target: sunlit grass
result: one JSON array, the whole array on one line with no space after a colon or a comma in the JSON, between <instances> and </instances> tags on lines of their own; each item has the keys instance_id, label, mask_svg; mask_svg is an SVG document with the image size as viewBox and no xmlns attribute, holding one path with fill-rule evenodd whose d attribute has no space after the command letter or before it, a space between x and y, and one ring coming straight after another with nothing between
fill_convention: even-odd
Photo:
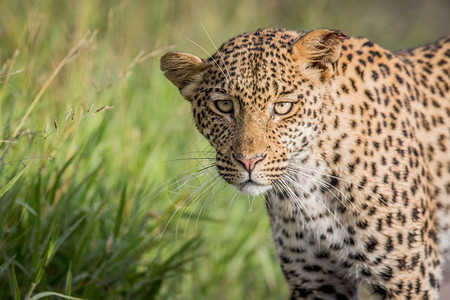
<instances>
[{"instance_id":1,"label":"sunlit grass","mask_svg":"<svg viewBox=\"0 0 450 300\"><path fill-rule=\"evenodd\" d=\"M287 289L277 262L262 199L239 196L218 179L214 185L214 172L194 172L211 164L214 153L194 129L189 105L165 79L159 69L159 55L169 49L188 51L203 57L208 56L196 43L210 52L224 40L238 33L266 26L282 26L300 30L321 27L339 28L350 34L367 35L389 45L407 46L433 39L441 25L439 17L446 12L430 13L428 26L413 25L410 31L399 25L386 31L400 16L386 14L381 18L369 10L382 8L355 1L337 5L332 1L277 2L263 1L86 1L10 1L0 2L0 223L0 299L34 299L55 295L90 299L286 299ZM349 18L353 13L365 18L357 29ZM408 37L400 45L395 43L406 31Z\"/></svg>"},{"instance_id":2,"label":"sunlit grass","mask_svg":"<svg viewBox=\"0 0 450 300\"><path fill-rule=\"evenodd\" d=\"M202 231L221 233L221 227L227 228L227 242L239 248L243 241L230 238L229 215L224 214L219 218L207 218L211 209L222 209L218 203L227 203L227 197L211 199L220 185L211 186L207 193L200 189L203 179L190 180L197 175L183 172L189 169L196 170L203 158L211 158L211 153L196 152L209 148L192 128L184 125L189 123L189 105L177 98L176 92L166 83L159 70L157 56L172 46L155 37L152 42L145 40L140 43L127 34L138 31L133 18L136 10L125 12L132 4L120 3L94 18L93 12L100 8L96 3L65 7L61 14L75 12L75 16L62 22L60 14L56 15L50 0L47 8L20 4L5 9L11 12L22 5L27 8L26 13L9 20L15 26L6 33L9 43L3 43L1 77L0 103L2 135L1 149L0 264L0 296L8 298L34 299L55 295L88 299L124 299L181 298L188 293L206 296L229 286L221 279L228 276L222 267L215 267L204 260L212 251L200 243ZM221 265L234 260L231 256L226 260L217 252ZM229 285L240 278L234 267L235 278L230 278ZM269 249L269 264L277 265ZM151 27L155 31L162 24L158 23ZM243 293L241 288L229 295ZM262 231L266 237L269 246L270 236ZM222 286L214 283L222 280Z\"/></svg>"}]
</instances>

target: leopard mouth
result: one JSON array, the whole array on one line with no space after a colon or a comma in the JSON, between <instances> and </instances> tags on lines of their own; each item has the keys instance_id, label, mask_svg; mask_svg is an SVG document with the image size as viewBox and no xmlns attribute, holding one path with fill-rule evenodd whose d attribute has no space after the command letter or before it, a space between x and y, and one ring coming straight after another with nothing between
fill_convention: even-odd
<instances>
[{"instance_id":1,"label":"leopard mouth","mask_svg":"<svg viewBox=\"0 0 450 300\"><path fill-rule=\"evenodd\" d=\"M248 179L248 180L242 183L233 185L244 194L249 195L256 196L262 194L263 194L271 189L272 187L271 185L267 185L261 184L256 182L251 179Z\"/></svg>"}]
</instances>

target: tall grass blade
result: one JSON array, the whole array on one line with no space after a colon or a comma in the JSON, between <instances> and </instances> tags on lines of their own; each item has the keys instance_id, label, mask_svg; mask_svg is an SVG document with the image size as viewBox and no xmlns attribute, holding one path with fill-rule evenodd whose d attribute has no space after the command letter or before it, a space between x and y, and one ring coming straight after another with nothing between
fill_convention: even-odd
<instances>
[{"instance_id":1,"label":"tall grass blade","mask_svg":"<svg viewBox=\"0 0 450 300\"><path fill-rule=\"evenodd\" d=\"M28 167L30 165L27 165L12 178L4 187L0 189L0 198L11 188L24 173Z\"/></svg>"},{"instance_id":2,"label":"tall grass blade","mask_svg":"<svg viewBox=\"0 0 450 300\"><path fill-rule=\"evenodd\" d=\"M47 242L44 250L39 260L38 265L32 277L32 281L29 290L25 299L28 300L30 299L33 292L36 287L40 282L42 277L43 276L50 257L52 256L53 251L58 230L55 223L53 223L50 235Z\"/></svg>"},{"instance_id":3,"label":"tall grass blade","mask_svg":"<svg viewBox=\"0 0 450 300\"><path fill-rule=\"evenodd\" d=\"M84 300L83 298L79 298L70 296L55 292L51 292L47 291L48 292L42 292L35 295L28 300L36 300L51 296L59 297L59 298L71 300Z\"/></svg>"},{"instance_id":4,"label":"tall grass blade","mask_svg":"<svg viewBox=\"0 0 450 300\"><path fill-rule=\"evenodd\" d=\"M73 161L76 156L76 154L75 154L67 160L61 169L56 176L54 184L53 184L51 192L49 196L49 203L52 204L54 203L56 195L56 192L60 185L60 182L63 174L66 170L68 167Z\"/></svg>"},{"instance_id":5,"label":"tall grass blade","mask_svg":"<svg viewBox=\"0 0 450 300\"><path fill-rule=\"evenodd\" d=\"M58 238L55 243L51 253L49 259L51 259L51 257L71 234L74 232L85 218L87 216L82 216L78 221L69 228L59 237Z\"/></svg>"},{"instance_id":6,"label":"tall grass blade","mask_svg":"<svg viewBox=\"0 0 450 300\"><path fill-rule=\"evenodd\" d=\"M4 274L3 273L7 270L14 260L14 256L12 257L11 257L5 262L1 265L0 266L0 276Z\"/></svg>"},{"instance_id":7,"label":"tall grass blade","mask_svg":"<svg viewBox=\"0 0 450 300\"><path fill-rule=\"evenodd\" d=\"M11 265L11 274L14 287L14 290L15 300L19 300L21 299L20 294L20 292L18 284L15 269L15 267L14 260Z\"/></svg>"},{"instance_id":8,"label":"tall grass blade","mask_svg":"<svg viewBox=\"0 0 450 300\"><path fill-rule=\"evenodd\" d=\"M40 190L41 190L42 179L41 175L38 175L37 183L36 184L34 190L34 194L32 197L32 199L34 203L34 210L36 211L37 215L33 224L34 228L33 244L32 249L33 249L31 262L33 266L36 265L39 255L39 244L41 241L41 221L42 217L41 213L41 194Z\"/></svg>"},{"instance_id":9,"label":"tall grass blade","mask_svg":"<svg viewBox=\"0 0 450 300\"><path fill-rule=\"evenodd\" d=\"M67 273L66 280L65 292L67 296L69 296L71 295L72 277L72 261L70 261L69 264L69 268Z\"/></svg>"},{"instance_id":10,"label":"tall grass blade","mask_svg":"<svg viewBox=\"0 0 450 300\"><path fill-rule=\"evenodd\" d=\"M125 185L122 191L119 205L119 209L118 209L116 221L114 227L114 239L116 239L118 238L122 222L124 208L126 197L126 192L127 186Z\"/></svg>"}]
</instances>

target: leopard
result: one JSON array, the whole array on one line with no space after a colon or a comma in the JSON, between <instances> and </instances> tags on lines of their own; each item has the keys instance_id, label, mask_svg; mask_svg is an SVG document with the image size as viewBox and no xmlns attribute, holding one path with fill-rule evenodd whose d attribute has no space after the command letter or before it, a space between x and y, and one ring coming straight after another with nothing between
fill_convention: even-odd
<instances>
[{"instance_id":1,"label":"leopard","mask_svg":"<svg viewBox=\"0 0 450 300\"><path fill-rule=\"evenodd\" d=\"M338 30L322 29L301 32L277 28L263 28L231 38L206 59L182 52L168 52L161 57L160 68L165 76L190 103L195 126L215 150L215 167L220 177L245 195L263 195L278 259L290 292L290 299L358 299L362 288L376 299L438 299L443 270L450 247L450 35L428 44L406 50L390 51L366 38L348 36Z\"/></svg>"}]
</instances>

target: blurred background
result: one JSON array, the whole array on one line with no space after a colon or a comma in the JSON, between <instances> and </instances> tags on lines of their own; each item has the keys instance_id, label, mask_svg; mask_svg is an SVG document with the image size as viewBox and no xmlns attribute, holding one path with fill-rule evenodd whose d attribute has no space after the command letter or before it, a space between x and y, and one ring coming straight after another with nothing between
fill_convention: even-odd
<instances>
[{"instance_id":1,"label":"blurred background","mask_svg":"<svg viewBox=\"0 0 450 300\"><path fill-rule=\"evenodd\" d=\"M1 0L0 8L0 299L70 298L101 299L286 299L288 294L275 254L262 198L242 197L216 177L212 166L214 154L194 128L189 105L168 82L159 70L159 58L164 52L175 49L205 57L226 40L237 34L263 27L284 27L300 31L321 28L341 29L346 35L365 36L391 50L403 49L427 43L450 33L450 2L446 0L406 1L261 0L107 1L94 0L78 1L41 0L37 1Z\"/></svg>"}]
</instances>

